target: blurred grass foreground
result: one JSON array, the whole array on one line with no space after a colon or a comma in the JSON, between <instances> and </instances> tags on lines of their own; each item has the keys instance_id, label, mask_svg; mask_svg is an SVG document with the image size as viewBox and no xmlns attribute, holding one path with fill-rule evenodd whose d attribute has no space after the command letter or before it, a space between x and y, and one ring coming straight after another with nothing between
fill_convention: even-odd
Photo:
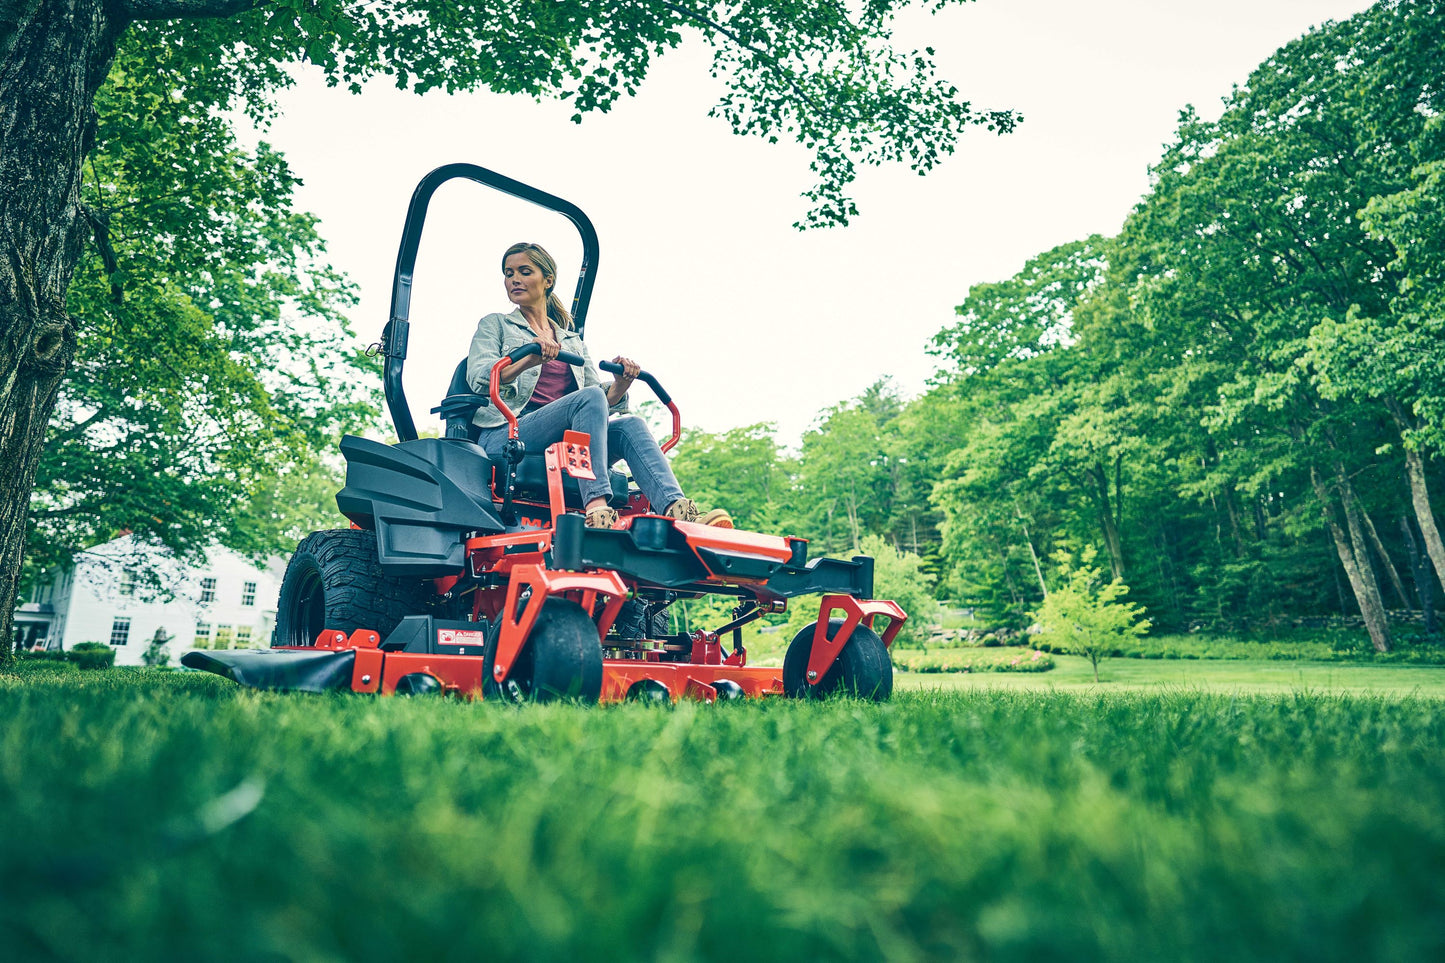
<instances>
[{"instance_id":1,"label":"blurred grass foreground","mask_svg":"<svg viewBox=\"0 0 1445 963\"><path fill-rule=\"evenodd\" d=\"M13 960L732 960L1095 960L1423 960L1445 955L1445 700L1308 693L1249 698L1201 692L902 691L887 705L769 701L710 706L510 707L451 701L299 696L246 692L215 676L147 670L56 671L34 663L0 677L3 953Z\"/></svg>"}]
</instances>

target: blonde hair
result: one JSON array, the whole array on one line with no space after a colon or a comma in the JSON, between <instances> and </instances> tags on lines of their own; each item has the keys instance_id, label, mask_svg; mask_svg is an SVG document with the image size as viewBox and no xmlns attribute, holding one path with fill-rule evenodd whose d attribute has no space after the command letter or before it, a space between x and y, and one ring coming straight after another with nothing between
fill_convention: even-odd
<instances>
[{"instance_id":1,"label":"blonde hair","mask_svg":"<svg viewBox=\"0 0 1445 963\"><path fill-rule=\"evenodd\" d=\"M570 330L573 326L572 317L554 292L557 274L557 266L554 258L541 246L531 242L519 242L508 247L504 254L502 264L504 271L507 259L516 254L525 254L535 267L541 271L547 280L547 308L549 318L564 330Z\"/></svg>"}]
</instances>

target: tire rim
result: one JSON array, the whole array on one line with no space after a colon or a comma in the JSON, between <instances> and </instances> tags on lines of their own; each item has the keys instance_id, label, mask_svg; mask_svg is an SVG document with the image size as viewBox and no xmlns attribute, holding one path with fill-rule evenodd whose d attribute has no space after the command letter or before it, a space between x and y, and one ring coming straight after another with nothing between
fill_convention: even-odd
<instances>
[{"instance_id":1,"label":"tire rim","mask_svg":"<svg viewBox=\"0 0 1445 963\"><path fill-rule=\"evenodd\" d=\"M313 646L317 637L325 627L326 608L325 603L325 594L320 571L312 567L299 578L287 621L288 634L281 644L291 646Z\"/></svg>"}]
</instances>

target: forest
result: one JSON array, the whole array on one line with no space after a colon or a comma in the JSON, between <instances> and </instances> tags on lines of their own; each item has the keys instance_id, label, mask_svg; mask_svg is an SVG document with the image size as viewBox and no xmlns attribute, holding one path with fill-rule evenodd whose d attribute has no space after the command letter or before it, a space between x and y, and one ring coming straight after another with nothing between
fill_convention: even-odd
<instances>
[{"instance_id":1,"label":"forest","mask_svg":"<svg viewBox=\"0 0 1445 963\"><path fill-rule=\"evenodd\" d=\"M829 550L847 549L873 534L924 558L938 592L1001 624L1023 625L1072 560L1088 549L1162 630L1237 629L1338 615L1362 617L1377 650L1393 644L1390 616L1412 613L1432 629L1445 558L1436 516L1445 411L1445 291L1445 192L1445 39L1435 4L1382 4L1344 23L1313 31L1280 49L1231 92L1217 121L1182 109L1175 139L1151 170L1151 188L1114 236L1075 239L1033 256L1012 278L972 287L929 347L940 366L923 396L903 400L884 377L860 396L822 411L797 452L782 452L768 424L689 438L677 460L679 474L750 524L813 531Z\"/></svg>"},{"instance_id":2,"label":"forest","mask_svg":"<svg viewBox=\"0 0 1445 963\"><path fill-rule=\"evenodd\" d=\"M1445 288L1445 90L1445 47L1437 2L1383 2L1349 20L1315 29L1277 51L1232 91L1215 121L1186 107L1141 199L1115 235L1074 239L1035 255L1012 278L960 288L956 319L925 346L939 366L927 392L905 398L884 373L865 393L822 410L796 449L783 446L772 424L689 433L675 455L676 472L699 502L727 506L740 526L810 534L817 552L846 552L880 539L919 562L929 590L1000 626L1025 627L1048 593L1087 553L1163 631L1245 628L1337 616L1361 617L1377 650L1389 650L1404 618L1433 629L1437 587L1445 592L1445 548L1436 519L1445 428ZM296 178L272 149L241 150L224 112L238 96L165 27L134 25L96 102L96 141L82 187L93 236L68 291L71 312L90 319L55 408L35 479L25 556L31 574L76 549L130 529L187 552L213 538L258 556L288 553L301 533L334 522L335 437L376 425L379 380L349 327L350 282L328 268L317 223L292 207Z\"/></svg>"}]
</instances>

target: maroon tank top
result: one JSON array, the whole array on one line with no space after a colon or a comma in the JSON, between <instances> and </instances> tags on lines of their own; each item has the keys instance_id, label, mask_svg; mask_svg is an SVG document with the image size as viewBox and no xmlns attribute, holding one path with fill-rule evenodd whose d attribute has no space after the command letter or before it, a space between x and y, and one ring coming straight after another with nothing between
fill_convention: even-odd
<instances>
[{"instance_id":1,"label":"maroon tank top","mask_svg":"<svg viewBox=\"0 0 1445 963\"><path fill-rule=\"evenodd\" d=\"M544 362L534 390L523 413L532 411L558 399L576 389L576 381L570 366L564 362L555 359Z\"/></svg>"}]
</instances>

